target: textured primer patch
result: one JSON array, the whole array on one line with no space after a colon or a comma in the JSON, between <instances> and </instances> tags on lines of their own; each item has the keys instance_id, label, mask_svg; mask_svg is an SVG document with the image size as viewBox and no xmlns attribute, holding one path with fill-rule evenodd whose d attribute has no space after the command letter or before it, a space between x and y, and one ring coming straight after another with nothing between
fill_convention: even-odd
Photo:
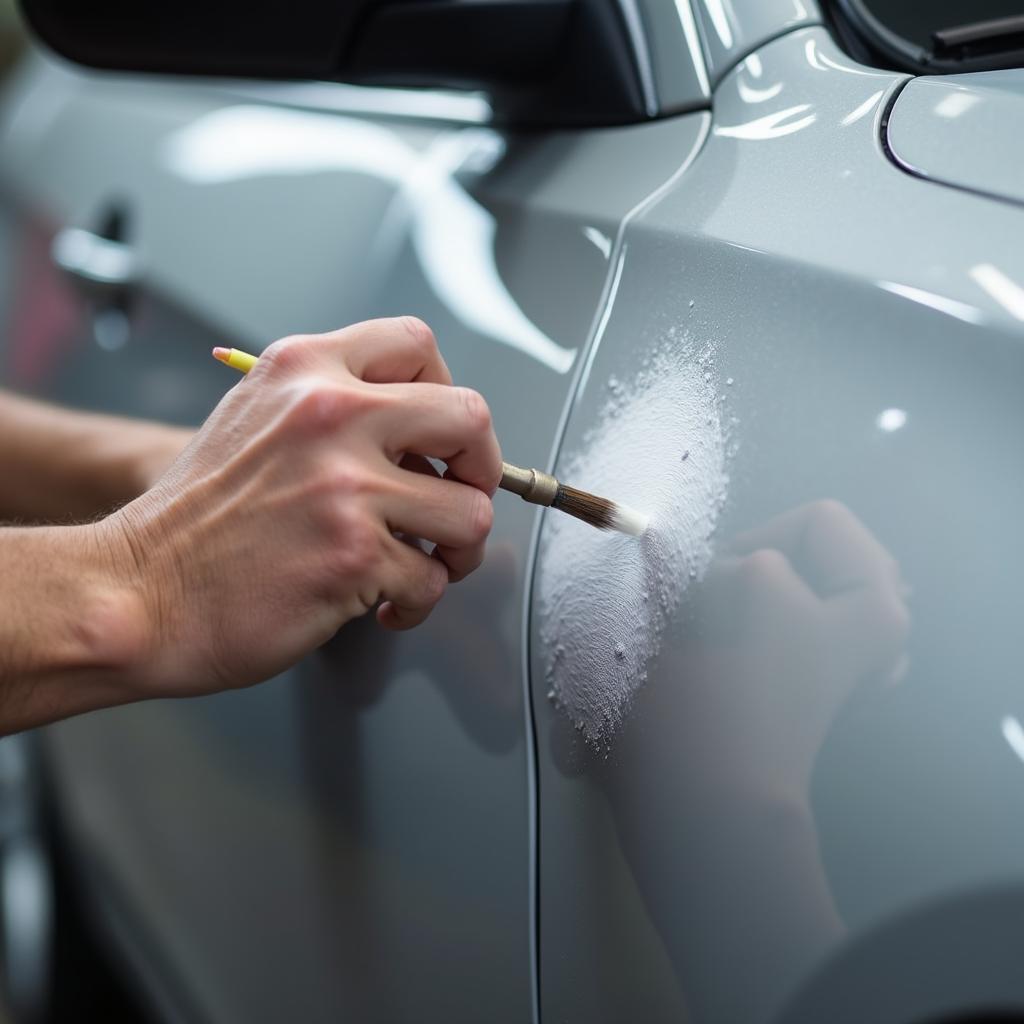
<instances>
[{"instance_id":1,"label":"textured primer patch","mask_svg":"<svg viewBox=\"0 0 1024 1024\"><path fill-rule=\"evenodd\" d=\"M711 560L713 535L728 485L724 399L718 396L712 350L695 342L682 329L671 333L647 356L630 382L609 378L598 421L568 458L559 461L558 474L566 483L623 502L652 517L642 539L596 530L565 516L548 513L542 538L538 582L541 641L549 699L564 709L586 740L594 746L606 745L623 720L634 694L646 682L649 662L658 653L665 628L690 584L702 578Z\"/></svg>"}]
</instances>

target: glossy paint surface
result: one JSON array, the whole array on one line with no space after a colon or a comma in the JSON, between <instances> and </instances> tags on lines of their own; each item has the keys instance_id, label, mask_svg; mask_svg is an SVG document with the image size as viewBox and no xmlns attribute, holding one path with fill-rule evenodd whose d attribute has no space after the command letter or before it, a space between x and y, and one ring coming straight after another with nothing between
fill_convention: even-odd
<instances>
[{"instance_id":1,"label":"glossy paint surface","mask_svg":"<svg viewBox=\"0 0 1024 1024\"><path fill-rule=\"evenodd\" d=\"M460 1020L524 1021L533 1015L531 770L523 660L524 584L536 511L509 495L498 495L488 566L453 591L426 628L395 637L358 622L290 675L249 691L204 700L134 706L65 723L46 734L65 815L123 934L192 1017L222 1022ZM27 69L7 109L26 101L39 114L8 121L3 174L19 211L40 223L97 229L112 206L122 211L141 273L127 337L110 347L89 308L45 262L30 267L22 246L22 282L38 274L68 313L55 335L40 315L15 317L6 354L8 383L77 404L197 423L233 381L208 355L215 342L257 350L281 334L324 329L369 316L416 312L434 327L454 377L486 394L508 455L527 465L546 465L584 348L620 258L621 223L685 165L707 132L707 116L634 128L514 138L472 125L395 115L370 119L164 84L82 77L38 63ZM636 165L622 174L624 152Z\"/></svg>"},{"instance_id":2,"label":"glossy paint surface","mask_svg":"<svg viewBox=\"0 0 1024 1024\"><path fill-rule=\"evenodd\" d=\"M1019 957L1024 865L1024 703L1018 596L1024 553L1019 523L1024 484L1019 468L1024 426L1024 312L1014 300L1024 282L1024 210L913 178L894 166L881 145L881 113L901 77L853 65L819 28L779 38L739 65L716 91L712 134L687 174L627 230L627 257L612 309L569 421L558 463L563 468L604 437L625 499L658 491L632 468L672 477L684 457L694 463L695 483L721 429L728 477L706 568L667 576L652 542L638 559L649 580L674 590L657 646L621 726L588 745L547 688L558 655L538 612L550 571L573 572L542 537L536 575L531 655L540 789L542 1019L559 1021L876 1022L907 1024L1024 1003ZM644 365L708 384L712 405L703 419L651 428L643 405L622 407L617 394L649 396ZM634 586L616 547L577 572L601 592ZM586 612L557 643L570 652L587 627ZM678 538L679 522L656 518L653 530Z\"/></svg>"},{"instance_id":3,"label":"glossy paint surface","mask_svg":"<svg viewBox=\"0 0 1024 1024\"><path fill-rule=\"evenodd\" d=\"M1024 73L1021 69L935 78L923 77L910 81L895 102L887 126L887 142L896 160L910 171L931 180L1024 203L1024 183L1020 171L1024 157Z\"/></svg>"},{"instance_id":4,"label":"glossy paint surface","mask_svg":"<svg viewBox=\"0 0 1024 1024\"><path fill-rule=\"evenodd\" d=\"M799 28L821 23L822 19L816 0L693 0L693 9L701 32L708 75L713 87L742 59L779 35Z\"/></svg>"}]
</instances>

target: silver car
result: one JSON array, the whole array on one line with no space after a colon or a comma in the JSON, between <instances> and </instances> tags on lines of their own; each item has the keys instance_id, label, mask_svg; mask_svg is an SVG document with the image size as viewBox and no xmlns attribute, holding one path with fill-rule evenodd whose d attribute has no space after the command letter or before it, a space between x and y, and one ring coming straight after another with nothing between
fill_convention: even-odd
<instances>
[{"instance_id":1,"label":"silver car","mask_svg":"<svg viewBox=\"0 0 1024 1024\"><path fill-rule=\"evenodd\" d=\"M104 952L160 1020L222 1024L304 1022L936 1024L1024 1010L1024 174L1024 24L1018 3L869 0L527 0L486 3L240 5L233 22L227 0L170 4L156 32L150 5L29 3L26 12L52 48L109 70L82 71L46 49L25 61L0 107L4 298L1 358L4 385L71 404L195 425L235 381L208 353L213 343L257 351L279 336L408 312L431 323L455 378L486 395L506 457L635 506L653 518L642 540L606 533L499 493L488 561L417 630L396 636L359 621L287 675L243 693L115 708L2 742L0 894L12 989L28 1014L64 983L50 930L63 911L50 879L56 859Z\"/></svg>"}]
</instances>

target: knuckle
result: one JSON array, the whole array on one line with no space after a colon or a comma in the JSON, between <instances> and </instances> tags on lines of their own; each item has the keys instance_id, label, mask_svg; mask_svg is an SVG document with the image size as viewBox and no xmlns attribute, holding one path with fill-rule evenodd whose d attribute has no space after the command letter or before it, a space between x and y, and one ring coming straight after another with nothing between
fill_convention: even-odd
<instances>
[{"instance_id":1,"label":"knuckle","mask_svg":"<svg viewBox=\"0 0 1024 1024\"><path fill-rule=\"evenodd\" d=\"M337 507L333 515L328 548L329 554L325 560L328 573L337 580L363 580L372 575L379 559L379 539L371 524L347 505Z\"/></svg>"},{"instance_id":2,"label":"knuckle","mask_svg":"<svg viewBox=\"0 0 1024 1024\"><path fill-rule=\"evenodd\" d=\"M371 491L373 487L373 477L370 471L355 460L346 459L334 461L322 470L321 488L328 496L330 503L337 508L339 513L345 513L346 519L352 508L352 502Z\"/></svg>"},{"instance_id":3,"label":"knuckle","mask_svg":"<svg viewBox=\"0 0 1024 1024\"><path fill-rule=\"evenodd\" d=\"M850 516L850 512L844 504L835 498L823 498L815 501L811 504L811 510L814 515L823 519L836 520L846 519Z\"/></svg>"},{"instance_id":4,"label":"knuckle","mask_svg":"<svg viewBox=\"0 0 1024 1024\"><path fill-rule=\"evenodd\" d=\"M431 558L429 569L424 578L422 599L424 604L432 608L443 596L448 584L448 574L446 568L436 559Z\"/></svg>"},{"instance_id":5,"label":"knuckle","mask_svg":"<svg viewBox=\"0 0 1024 1024\"><path fill-rule=\"evenodd\" d=\"M493 503L482 491L475 491L470 497L467 513L467 522L469 535L472 541L479 543L485 541L492 529L494 514Z\"/></svg>"},{"instance_id":6,"label":"knuckle","mask_svg":"<svg viewBox=\"0 0 1024 1024\"><path fill-rule=\"evenodd\" d=\"M294 372L302 366L306 359L306 350L307 342L304 336L295 335L283 338L274 342L264 350L259 359L259 365L266 367L265 372L277 374L286 374Z\"/></svg>"},{"instance_id":7,"label":"knuckle","mask_svg":"<svg viewBox=\"0 0 1024 1024\"><path fill-rule=\"evenodd\" d=\"M470 388L458 387L456 389L458 399L461 403L469 428L475 433L484 433L490 430L492 425L492 419L490 410L483 396L478 392Z\"/></svg>"},{"instance_id":8,"label":"knuckle","mask_svg":"<svg viewBox=\"0 0 1024 1024\"><path fill-rule=\"evenodd\" d=\"M741 571L747 583L753 586L764 584L770 584L778 580L781 574L785 572L788 567L787 558L778 550L769 548L755 550L743 560Z\"/></svg>"},{"instance_id":9,"label":"knuckle","mask_svg":"<svg viewBox=\"0 0 1024 1024\"><path fill-rule=\"evenodd\" d=\"M436 339L432 330L424 321L415 316L404 316L399 318L399 322L409 335L413 344L416 349L426 355L432 354L437 348Z\"/></svg>"},{"instance_id":10,"label":"knuckle","mask_svg":"<svg viewBox=\"0 0 1024 1024\"><path fill-rule=\"evenodd\" d=\"M338 429L366 410L368 402L363 393L355 388L343 387L325 380L314 380L297 386L288 414L290 424L305 433L329 433Z\"/></svg>"}]
</instances>

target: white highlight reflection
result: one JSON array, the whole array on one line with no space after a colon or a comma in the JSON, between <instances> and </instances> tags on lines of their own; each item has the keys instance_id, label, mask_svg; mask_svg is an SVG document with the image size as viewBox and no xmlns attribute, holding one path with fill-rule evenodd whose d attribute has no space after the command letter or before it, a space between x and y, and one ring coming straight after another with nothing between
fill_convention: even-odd
<instances>
[{"instance_id":1,"label":"white highlight reflection","mask_svg":"<svg viewBox=\"0 0 1024 1024\"><path fill-rule=\"evenodd\" d=\"M162 154L166 166L185 181L207 185L278 174L303 175L320 172L362 173L393 184L398 192L388 217L392 228L407 228L423 273L436 295L466 327L525 353L560 374L569 371L577 351L559 346L526 317L500 278L495 259L495 222L493 216L470 197L454 177L467 166L487 166L500 156L501 138L485 127L442 134L426 152L418 152L390 128L357 119L241 104L204 115L167 139ZM386 224L375 242L378 254L389 251ZM400 225L392 213L399 207L403 214Z\"/></svg>"},{"instance_id":2,"label":"white highlight reflection","mask_svg":"<svg viewBox=\"0 0 1024 1024\"><path fill-rule=\"evenodd\" d=\"M1024 762L1024 728L1015 716L1005 716L1001 722L1001 730L1005 739L1015 754Z\"/></svg>"},{"instance_id":3,"label":"white highlight reflection","mask_svg":"<svg viewBox=\"0 0 1024 1024\"><path fill-rule=\"evenodd\" d=\"M965 90L958 90L946 95L935 105L934 114L947 119L955 119L980 102L980 97Z\"/></svg>"},{"instance_id":4,"label":"white highlight reflection","mask_svg":"<svg viewBox=\"0 0 1024 1024\"><path fill-rule=\"evenodd\" d=\"M698 82L700 88L704 96L710 95L710 85L704 55L690 2L690 0L675 0L676 9L687 46Z\"/></svg>"},{"instance_id":5,"label":"white highlight reflection","mask_svg":"<svg viewBox=\"0 0 1024 1024\"><path fill-rule=\"evenodd\" d=\"M704 0L704 5L709 15L713 27L723 47L727 50L732 48L734 41L730 22L735 17L729 4L729 11L726 10L726 3L721 0Z\"/></svg>"},{"instance_id":6,"label":"white highlight reflection","mask_svg":"<svg viewBox=\"0 0 1024 1024\"><path fill-rule=\"evenodd\" d=\"M612 239L593 226L585 226L582 230L583 235L593 244L597 247L607 261L610 257L612 244Z\"/></svg>"},{"instance_id":7,"label":"white highlight reflection","mask_svg":"<svg viewBox=\"0 0 1024 1024\"><path fill-rule=\"evenodd\" d=\"M880 281L879 286L885 290L914 302L931 308L971 324L979 324L985 322L985 316L982 310L962 302L924 290L891 282Z\"/></svg>"},{"instance_id":8,"label":"white highlight reflection","mask_svg":"<svg viewBox=\"0 0 1024 1024\"><path fill-rule=\"evenodd\" d=\"M800 104L742 124L731 126L716 126L713 132L717 135L748 140L765 140L786 136L802 130L815 122L816 114L810 113L802 117L797 116L813 109L810 104ZM798 117L795 121L788 119Z\"/></svg>"},{"instance_id":9,"label":"white highlight reflection","mask_svg":"<svg viewBox=\"0 0 1024 1024\"><path fill-rule=\"evenodd\" d=\"M822 61L817 49L816 40L812 39L808 39L805 44L805 56L809 65L814 69L823 71L828 70L827 66Z\"/></svg>"},{"instance_id":10,"label":"white highlight reflection","mask_svg":"<svg viewBox=\"0 0 1024 1024\"><path fill-rule=\"evenodd\" d=\"M847 126L852 124L859 120L874 109L884 94L884 90L879 90L871 95L861 104L842 119L841 126Z\"/></svg>"},{"instance_id":11,"label":"white highlight reflection","mask_svg":"<svg viewBox=\"0 0 1024 1024\"><path fill-rule=\"evenodd\" d=\"M840 63L818 49L817 40L812 38L807 40L805 44L805 54L808 64L814 69L823 71L832 70L846 73L878 78L882 76L879 71L865 70L852 64Z\"/></svg>"},{"instance_id":12,"label":"white highlight reflection","mask_svg":"<svg viewBox=\"0 0 1024 1024\"><path fill-rule=\"evenodd\" d=\"M231 90L233 95L253 100L321 110L331 110L346 114L363 114L381 117L411 117L472 124L486 124L492 119L493 111L486 97L480 93L368 87L325 82L284 82L239 85Z\"/></svg>"},{"instance_id":13,"label":"white highlight reflection","mask_svg":"<svg viewBox=\"0 0 1024 1024\"><path fill-rule=\"evenodd\" d=\"M971 268L969 275L986 293L1016 319L1024 321L1024 289L992 264L980 264Z\"/></svg>"},{"instance_id":14,"label":"white highlight reflection","mask_svg":"<svg viewBox=\"0 0 1024 1024\"><path fill-rule=\"evenodd\" d=\"M890 408L882 411L876 419L876 426L881 430L888 433L894 432L902 428L907 423L907 414L905 410L897 408Z\"/></svg>"},{"instance_id":15,"label":"white highlight reflection","mask_svg":"<svg viewBox=\"0 0 1024 1024\"><path fill-rule=\"evenodd\" d=\"M740 99L747 103L753 104L767 101L775 97L782 91L783 83L777 82L771 86L759 89L747 84L742 77L738 77L736 83Z\"/></svg>"}]
</instances>

